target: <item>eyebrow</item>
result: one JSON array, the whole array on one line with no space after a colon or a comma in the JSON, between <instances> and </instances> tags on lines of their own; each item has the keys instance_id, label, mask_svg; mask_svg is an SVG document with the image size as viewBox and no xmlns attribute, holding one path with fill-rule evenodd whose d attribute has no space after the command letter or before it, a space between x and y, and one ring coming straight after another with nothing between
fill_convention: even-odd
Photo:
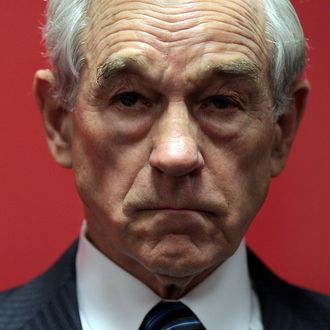
<instances>
[{"instance_id":1,"label":"eyebrow","mask_svg":"<svg viewBox=\"0 0 330 330\"><path fill-rule=\"evenodd\" d=\"M122 56L111 59L111 58L97 68L96 81L98 87L105 87L109 81L111 81L114 77L123 72L130 70L141 73L146 72L148 65L143 56L139 55L130 55L126 56Z\"/></svg>"},{"instance_id":2,"label":"eyebrow","mask_svg":"<svg viewBox=\"0 0 330 330\"><path fill-rule=\"evenodd\" d=\"M250 61L242 59L238 59L231 61L223 61L214 59L214 60L202 64L188 80L189 81L195 82L194 85L199 85L212 76L217 76L222 77L227 76L239 79L242 79L257 86L260 84L260 70L257 65ZM96 79L96 84L93 95L97 95L99 90L102 94L102 90L106 89L114 78L121 73L128 71L139 74L147 79L148 75L145 74L150 71L150 66L143 55L139 54L125 55L109 59L97 68Z\"/></svg>"},{"instance_id":3,"label":"eyebrow","mask_svg":"<svg viewBox=\"0 0 330 330\"><path fill-rule=\"evenodd\" d=\"M202 68L198 69L195 73L195 77L196 76L202 77L202 80L206 79L211 76L215 75L220 76L232 76L238 78L244 79L253 83L257 85L260 81L260 69L253 63L251 61L239 59L240 60L236 60L229 62L224 62L222 63L217 61L213 61L209 63L204 64ZM197 81L200 79L192 79Z\"/></svg>"}]
</instances>

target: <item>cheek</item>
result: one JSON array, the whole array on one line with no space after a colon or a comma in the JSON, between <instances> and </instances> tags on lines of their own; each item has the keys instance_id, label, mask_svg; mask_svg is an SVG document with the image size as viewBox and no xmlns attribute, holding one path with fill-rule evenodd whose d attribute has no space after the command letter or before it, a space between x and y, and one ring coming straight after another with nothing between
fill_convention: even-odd
<instances>
[{"instance_id":1,"label":"cheek","mask_svg":"<svg viewBox=\"0 0 330 330\"><path fill-rule=\"evenodd\" d=\"M145 155L144 146L134 144L123 144L121 141L121 135L103 122L98 120L95 115L87 120L79 116L74 124L74 133L72 143L73 165L73 170L78 191L85 205L90 209L96 209L104 213L110 212L113 209L120 210L122 201L129 190L137 174L144 165L145 161L142 156Z\"/></svg>"},{"instance_id":2,"label":"cheek","mask_svg":"<svg viewBox=\"0 0 330 330\"><path fill-rule=\"evenodd\" d=\"M271 176L271 164L272 142L272 135L265 132L264 134L256 136L252 141L248 150L244 153L238 168L244 178L247 189L247 194L246 198L250 201L262 202L263 201L268 190Z\"/></svg>"},{"instance_id":3,"label":"cheek","mask_svg":"<svg viewBox=\"0 0 330 330\"><path fill-rule=\"evenodd\" d=\"M236 238L243 235L252 220L261 207L267 194L271 175L271 162L272 131L271 126L263 125L262 129L253 129L242 132L235 140L230 143L222 145L217 145L213 151L209 153L212 158L208 161L212 165L210 169L213 175L218 190L222 191L225 197L228 208L228 217L226 221L226 226L229 236L236 240Z\"/></svg>"}]
</instances>

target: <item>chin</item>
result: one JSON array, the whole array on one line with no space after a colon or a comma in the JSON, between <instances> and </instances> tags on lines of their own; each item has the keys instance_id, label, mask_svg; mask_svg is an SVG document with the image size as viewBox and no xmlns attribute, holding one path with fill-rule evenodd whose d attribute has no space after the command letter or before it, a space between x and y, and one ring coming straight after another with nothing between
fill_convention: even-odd
<instances>
[{"instance_id":1,"label":"chin","mask_svg":"<svg viewBox=\"0 0 330 330\"><path fill-rule=\"evenodd\" d=\"M148 254L144 256L144 266L152 273L161 277L180 278L195 277L202 273L207 272L211 269L213 269L223 261L224 259L221 252L209 247L204 246L203 248L184 238L172 237L171 240L167 240L157 244Z\"/></svg>"}]
</instances>

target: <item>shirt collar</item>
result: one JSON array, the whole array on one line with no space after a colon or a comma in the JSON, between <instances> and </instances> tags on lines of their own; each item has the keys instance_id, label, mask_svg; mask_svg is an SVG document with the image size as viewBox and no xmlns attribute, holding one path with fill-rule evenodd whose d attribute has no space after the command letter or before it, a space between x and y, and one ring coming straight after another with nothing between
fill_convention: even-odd
<instances>
[{"instance_id":1,"label":"shirt collar","mask_svg":"<svg viewBox=\"0 0 330 330\"><path fill-rule=\"evenodd\" d=\"M106 257L89 242L85 235L86 225L84 225L81 232L76 260L77 276L77 289L79 309L82 320L86 323L83 329L109 330L114 329L137 329L150 309L162 300L158 295L143 283L131 275ZM239 330L249 329L252 313L252 293L248 272L245 242L243 240L236 252L202 282L179 300L185 304L195 313L207 329L218 329L219 323L223 329Z\"/></svg>"}]
</instances>

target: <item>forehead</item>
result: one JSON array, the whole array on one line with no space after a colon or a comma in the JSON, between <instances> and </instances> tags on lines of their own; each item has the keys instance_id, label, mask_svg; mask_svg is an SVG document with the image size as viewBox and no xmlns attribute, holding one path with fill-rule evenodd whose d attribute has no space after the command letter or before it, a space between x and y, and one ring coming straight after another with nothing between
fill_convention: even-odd
<instances>
[{"instance_id":1,"label":"forehead","mask_svg":"<svg viewBox=\"0 0 330 330\"><path fill-rule=\"evenodd\" d=\"M116 0L92 0L88 15L89 21L85 34L85 53L89 66L100 67L113 56L143 55L147 61L160 67L167 68L169 64L174 62L178 65L204 62L208 59L221 58L226 62L232 60L250 62L261 70L267 60L268 51L264 35L264 15L262 3L258 0L212 0L208 1L198 0L164 1L146 0L138 1Z\"/></svg>"}]
</instances>

